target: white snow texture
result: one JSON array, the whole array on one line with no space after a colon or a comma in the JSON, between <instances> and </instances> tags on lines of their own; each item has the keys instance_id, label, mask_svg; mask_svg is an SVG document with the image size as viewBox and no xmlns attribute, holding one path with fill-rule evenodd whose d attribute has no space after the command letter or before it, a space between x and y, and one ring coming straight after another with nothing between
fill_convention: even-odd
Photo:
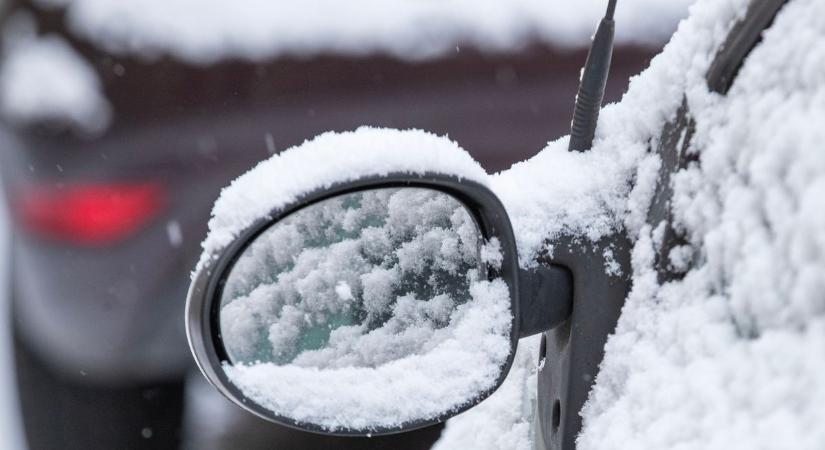
<instances>
[{"instance_id":1,"label":"white snow texture","mask_svg":"<svg viewBox=\"0 0 825 450\"><path fill-rule=\"evenodd\" d=\"M825 69L825 1L791 0L743 67L729 94L722 96L708 92L704 79L709 63L733 23L743 15L748 0L699 0L661 55L631 85L622 102L604 107L593 149L586 153L566 153L566 138L555 141L535 157L499 174L489 175L453 142L423 132L365 129L343 134L326 134L264 162L226 188L214 209L203 258L213 256L254 220L294 200L299 194L362 176L431 171L455 174L490 186L504 202L515 228L521 266L528 267L547 240L569 231L592 241L622 227L634 238L633 287L584 412L580 449L825 448L825 264ZM153 57L164 53L201 64L228 57L269 58L284 54L384 52L413 60L441 54L465 43L494 51L519 47L530 35L561 46L585 43L603 9L604 1L570 2L467 0L436 2L357 0L347 2L316 0L308 2L156 0L38 0L68 8L68 19L78 33L110 49ZM58 37L11 40L0 80L2 112L15 123L66 116L81 129L97 132L109 122L109 108L91 69ZM479 406L449 421L437 449L529 449L538 347L535 338L523 340L505 385ZM690 148L701 161L674 176L674 212L697 258L683 280L659 285L653 267L659 224L645 222L660 160L648 150L655 145L664 123L671 119L685 97L697 126ZM638 30L654 27L666 34L689 1L621 0L617 18L619 41L632 42ZM686 253L679 249L671 260L684 263Z\"/></svg>"},{"instance_id":2,"label":"white snow texture","mask_svg":"<svg viewBox=\"0 0 825 450\"><path fill-rule=\"evenodd\" d=\"M699 251L698 260L682 281L658 285L652 267L656 223L628 227L638 238L633 255L634 286L626 304L616 332L607 344L605 360L584 414L585 426L580 438L580 449L672 448L689 449L825 448L825 377L825 194L825 60L825 3L815 0L789 1L743 67L727 96L709 93L703 81L708 62L733 20L741 16L747 2L738 0L700 2L652 68L635 81L621 107L634 106L636 111L649 108L642 97L681 99L667 91L684 90L697 128L689 151L699 152L700 162L675 176L673 204L678 227L685 229L691 246ZM651 174L638 172L634 199L645 197L650 188ZM673 114L675 104L654 104L667 118ZM644 208L630 204L631 218L643 217ZM646 155L641 166L654 158ZM604 126L602 136L612 135Z\"/></svg>"},{"instance_id":3,"label":"white snow texture","mask_svg":"<svg viewBox=\"0 0 825 450\"><path fill-rule=\"evenodd\" d=\"M363 127L353 132L339 133L326 133L265 160L224 188L214 207L209 225L209 233L203 244L204 249L198 267L231 242L239 233L258 219L293 202L301 195L339 183L373 175L384 176L391 173L423 174L427 172L455 175L484 184L488 184L488 176L481 166L454 142L422 131L401 131Z\"/></svg>"},{"instance_id":4,"label":"white snow texture","mask_svg":"<svg viewBox=\"0 0 825 450\"><path fill-rule=\"evenodd\" d=\"M244 224L300 193L342 179L397 170L456 173L489 185L503 200L513 222L522 266L528 267L547 239L569 231L592 241L622 227L633 240L633 286L586 407L579 449L824 448L825 440L825 308L825 151L825 4L819 0L793 0L787 4L748 59L727 96L709 92L704 79L709 64L732 25L744 15L747 0L699 0L663 52L652 61L650 68L634 79L622 101L603 109L593 149L585 153L567 153L565 138L552 143L537 156L497 175L487 176L454 143L422 133L367 129L341 135L328 134L265 162L233 184L218 202L205 246L207 255L225 245ZM676 174L673 183L676 227L684 231L695 256L683 279L659 284L652 264L661 225L646 220L660 161L654 149L664 124L672 118L685 98L697 127L689 151L698 153L699 162ZM504 386L486 402L450 421L437 448L528 448L532 398L536 366L535 341L529 340ZM307 171L281 180L266 175L287 161ZM685 266L687 252L680 247L670 259ZM494 440L489 430L501 431Z\"/></svg>"},{"instance_id":5,"label":"white snow texture","mask_svg":"<svg viewBox=\"0 0 825 450\"><path fill-rule=\"evenodd\" d=\"M328 428L372 430L424 419L433 419L463 405L493 388L510 353L511 314L508 287L502 280L487 281L480 255L482 235L465 207L449 195L429 189L403 187L345 194L324 200L284 218L268 228L241 254L228 275L221 300L220 325L224 345L233 364L224 366L229 379L257 403L282 416ZM485 254L498 254L489 259L502 260L498 249L486 249Z\"/></svg>"},{"instance_id":6,"label":"white snow texture","mask_svg":"<svg viewBox=\"0 0 825 450\"><path fill-rule=\"evenodd\" d=\"M586 153L566 153L566 138L555 142L531 160L489 178L489 184L505 203L515 228L521 264L527 267L548 238L570 231L593 241L622 225L636 242L633 254L633 286L585 411L580 448L821 448L825 443L825 385L822 381L825 349L825 213L825 129L816 125L825 121L825 5L815 0L794 0L782 11L760 46L749 57L731 91L725 97L709 92L703 79L710 62L733 23L742 16L748 3L743 0L708 0L697 3L670 43L645 72L634 79L622 102L604 108L593 149ZM699 152L700 162L675 176L673 204L678 226L684 229L699 258L683 280L659 285L652 267L656 225L645 222L660 162L651 151L665 122L673 118L684 97L697 124L690 151ZM517 448L529 440L530 414L512 414L529 409L531 385L524 386L525 372L536 371L535 357L521 357L501 390L479 406L450 421L439 448ZM461 158L459 174L473 166L455 146L428 136L443 146L424 145L421 153L414 144L396 157L383 151L367 156L363 148L373 147L377 136L385 136L384 147L395 148L392 136L426 136L419 133L364 129L346 136L346 157L320 163L314 154L340 152L339 135L326 135L312 142L318 148L292 150L280 158L307 159L310 172L345 164L343 174L350 179L368 166L363 156L379 167L453 170L434 162L436 158ZM253 199L295 195L266 186L278 184L258 170L258 183L235 187ZM492 423L513 439L486 439ZM227 202L215 210L238 218ZM472 178L484 182L488 177L472 169ZM261 164L278 164L279 157ZM528 395L513 394L527 388Z\"/></svg>"},{"instance_id":7,"label":"white snow texture","mask_svg":"<svg viewBox=\"0 0 825 450\"><path fill-rule=\"evenodd\" d=\"M150 58L165 54L194 63L206 64L227 58L268 59L287 54L303 56L324 53L363 55L379 52L405 59L427 58L455 51L456 46L468 45L486 51L507 51L537 41L563 47L582 47L587 45L595 25L604 12L605 2L601 0L568 1L564 0L444 0L433 1L411 0L305 0L298 2L263 0L230 1L225 0L37 0L41 5L66 8L69 23L76 32L111 51L136 54ZM617 31L617 40L622 43L657 44L666 39L692 0L623 0L616 19L623 25Z\"/></svg>"},{"instance_id":8,"label":"white snow texture","mask_svg":"<svg viewBox=\"0 0 825 450\"><path fill-rule=\"evenodd\" d=\"M3 445L10 449L24 449L22 426L18 411L19 406L14 368L14 351L10 326L4 326L0 331L0 436L3 436ZM9 299L6 294L8 287L7 283L9 242L9 220L5 202L0 202L0 323L6 324L10 323L9 310ZM0 135L0 139L4 144L9 145L6 135ZM0 185L0 199L5 195Z\"/></svg>"},{"instance_id":9,"label":"white snow texture","mask_svg":"<svg viewBox=\"0 0 825 450\"><path fill-rule=\"evenodd\" d=\"M545 238L569 229L595 239L621 224L634 239L633 286L583 414L584 427L577 444L582 449L763 449L788 448L816 449L825 447L825 357L825 138L825 3L815 0L791 0L764 35L764 42L750 55L726 97L708 91L704 77L713 56L734 22L744 16L747 0L704 0L697 3L665 49L632 84L620 103L603 108L594 149L584 154L565 153L565 139L552 143L539 155L492 178L492 187L503 199L515 226L522 262L527 265ZM682 280L659 285L652 263L659 224L645 222L661 160L646 149L655 147L664 123L672 118L685 97L697 126L689 151L698 152L700 162L675 175L673 204L678 228L684 230L698 258ZM512 412L534 400L510 393L511 402L496 404L497 392L486 402L449 422L437 448L523 448L524 434L502 443L485 434L499 419L512 422L510 430L523 429L529 413L513 420ZM679 248L670 260L683 263L684 249ZM510 383L522 384L523 374L500 389L505 396ZM534 368L536 358L527 358L525 364Z\"/></svg>"}]
</instances>

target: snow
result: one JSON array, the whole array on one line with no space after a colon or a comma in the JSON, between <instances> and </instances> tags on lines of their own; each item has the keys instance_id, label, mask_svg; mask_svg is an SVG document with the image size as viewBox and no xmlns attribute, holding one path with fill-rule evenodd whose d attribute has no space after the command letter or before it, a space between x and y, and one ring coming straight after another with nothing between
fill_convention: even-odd
<instances>
[{"instance_id":1,"label":"snow","mask_svg":"<svg viewBox=\"0 0 825 450\"><path fill-rule=\"evenodd\" d=\"M252 0L237 2L226 0L138 0L126 2L118 0L36 0L42 6L66 8L69 23L75 32L113 52L135 54L149 58L168 55L193 63L206 64L229 58L256 60L270 59L286 54L302 56L324 53L357 55L383 53L406 59L427 58L455 51L457 46L469 45L487 51L505 51L520 47L531 41L545 42L559 47L582 47L586 45L597 21L604 13L606 2L602 0L571 2L563 0L447 0L433 1L411 0L306 0L299 2ZM692 0L623 0L617 11L617 20L623 25L616 30L619 43L655 44L665 40Z\"/></svg>"},{"instance_id":2,"label":"snow","mask_svg":"<svg viewBox=\"0 0 825 450\"><path fill-rule=\"evenodd\" d=\"M268 228L241 254L228 275L221 300L221 330L225 347L234 363L277 360L284 363L320 367L338 367L355 364L374 367L401 355L424 351L436 343L428 340L438 338L457 306L467 302L467 287L482 274L479 259L481 234L464 206L450 196L429 189L413 188L387 188L371 191L346 194L322 201L292 214ZM328 334L326 342L299 342L312 334L317 341L319 332Z\"/></svg>"},{"instance_id":3,"label":"snow","mask_svg":"<svg viewBox=\"0 0 825 450\"><path fill-rule=\"evenodd\" d=\"M513 223L522 267L529 267L537 254L553 250L546 241L565 233L580 235L584 245L623 228L633 240L633 286L583 414L584 427L578 443L581 449L666 448L821 448L825 443L825 384L823 380L825 347L825 176L824 129L813 124L825 123L825 4L816 0L794 0L782 11L760 46L751 54L730 92L725 97L708 91L703 76L732 24L743 16L747 0L702 0L691 8L691 14L647 71L634 78L622 102L604 107L591 152L567 153L565 137L550 143L538 156L489 177L474 169L472 179L488 184L502 199ZM530 393L534 388L538 348L530 342L522 348L506 384L481 405L449 421L439 448L520 448L530 441ZM668 255L674 268L685 271L682 279L659 284L653 264L664 226L646 221L661 159L647 150L656 146L663 125L673 118L685 98L697 124L689 151L699 152L701 165L693 165L673 176L675 225L685 231L691 249L679 247ZM426 158L452 158L463 153L454 146L445 146ZM369 166L356 150L345 177ZM373 154L369 162L384 167L393 156ZM315 148L306 154L311 171L316 168ZM418 162L399 157L398 166L418 167ZM306 156L293 149L295 164ZM382 135L390 131L369 130Z\"/></svg>"},{"instance_id":4,"label":"snow","mask_svg":"<svg viewBox=\"0 0 825 450\"><path fill-rule=\"evenodd\" d=\"M19 14L11 18L4 34L4 50L6 54L0 67L0 114L13 125L25 125L41 121L57 121L66 122L81 133L93 135L102 132L108 125L111 119L111 107L101 91L101 83L93 69L64 39L56 35L36 36L31 20L27 15Z\"/></svg>"},{"instance_id":5,"label":"snow","mask_svg":"<svg viewBox=\"0 0 825 450\"><path fill-rule=\"evenodd\" d=\"M579 448L822 448L825 444L825 385L823 381L825 344L825 154L822 150L825 118L825 4L816 0L794 0L783 10L761 46L752 53L727 97L707 92L703 74L732 23L743 14L747 0L699 0L670 43L645 72L634 79L622 102L604 107L592 152L567 153L565 137L550 143L539 155L499 174L487 175L457 144L424 132L363 128L351 133L329 133L265 161L229 186L216 204L203 258L215 256L247 225L309 192L340 180L391 173L451 172L491 187L502 199L513 221L521 265L527 268L552 238L568 232L592 242L623 227L633 238L633 286L585 411ZM49 0L67 6L70 24L82 35L114 50L152 57L167 53L198 64L231 57L259 59L291 54L382 52L413 59L438 55L465 42L492 51L519 47L530 35L561 46L585 43L603 9L603 1L551 7L541 0L415 2L411 1L313 1L294 5L253 0L242 4L165 1ZM96 78L59 37L48 36L15 41L0 79L3 113L20 120L66 114L81 128L96 130L108 115ZM514 366L503 386L485 402L450 421L436 448L528 449L538 347L535 339L522 340ZM674 212L694 251L680 247L668 255L673 266L685 270L684 279L659 285L652 263L664 227L646 220L660 159L648 151L685 96L697 122L691 150L700 152L702 166L693 166L674 176ZM432 415L438 408L409 401L407 416L385 410L387 395L417 398L420 390L449 388L426 377L390 392L371 390L339 399L367 415L364 424L396 424L417 414ZM620 1L617 20L619 42L630 42L638 30L654 27L664 35L688 2ZM299 403L287 384L273 386L268 370L284 371L277 376L307 377L306 367L238 366L229 368L256 400L274 409ZM492 307L472 310L490 315L502 283L476 283L472 300ZM340 418L318 417L324 407L310 404L290 411L318 424L341 425ZM370 367L338 369L356 387ZM332 290L342 302L355 294L354 283L334 284ZM430 365L425 356L388 363L412 371L404 364ZM477 336L471 322L462 330ZM457 356L455 370L467 370ZM325 384L325 395L340 394Z\"/></svg>"},{"instance_id":6,"label":"snow","mask_svg":"<svg viewBox=\"0 0 825 450\"><path fill-rule=\"evenodd\" d=\"M531 427L536 399L537 370L541 369L536 365L540 339L540 335L535 335L521 340L510 372L504 382L494 394L477 406L449 420L440 438L432 448L434 450L449 450L466 448L479 449L533 450Z\"/></svg>"},{"instance_id":7,"label":"snow","mask_svg":"<svg viewBox=\"0 0 825 450\"><path fill-rule=\"evenodd\" d=\"M633 239L633 287L616 330L606 346L606 356L583 414L584 428L577 444L582 449L670 448L822 448L825 444L825 384L823 380L825 345L825 154L822 150L825 131L816 124L825 123L825 4L814 0L791 1L747 61L727 97L708 92L703 76L730 26L745 13L746 0L704 0L696 4L668 46L631 85L622 102L604 107L593 150L588 154L565 154L565 138L551 144L539 156L492 177L491 186L502 197L515 226L522 266L545 248L544 239L565 232L580 233L585 241L598 239L622 224ZM692 251L678 246L669 256L672 264L686 271L682 280L659 284L653 266L654 251L661 242L662 225L645 221L661 160L645 149L654 147L665 122L673 118L685 95L697 125L690 150L700 152L701 162L674 176L674 210L678 227L686 230ZM473 448L517 448L528 434L523 425L531 416L513 417L506 408L485 408L509 395L504 388L478 407L448 422L440 446L452 449L470 441ZM479 443L473 437L487 428L515 433L505 442L491 438ZM537 349L530 358L518 359L512 373L534 371ZM523 402L511 396L508 406L517 409Z\"/></svg>"},{"instance_id":8,"label":"snow","mask_svg":"<svg viewBox=\"0 0 825 450\"><path fill-rule=\"evenodd\" d=\"M500 266L502 259L498 239L482 247L480 231L464 205L440 191L418 188L385 188L366 192L349 193L318 202L275 223L246 248L231 269L221 298L220 329L231 363L223 365L228 378L250 399L279 415L334 430L347 429L370 430L434 418L462 406L494 387L510 354L511 315L509 289L503 281L482 279L484 260ZM417 132L402 133L365 128L349 134L333 136L341 143L349 141L366 143L377 134L398 142L401 149L406 138L433 138ZM286 163L279 166L259 166L244 176L264 171L266 180L289 181L275 168L294 174L294 168ZM374 165L397 158L399 153L386 152L371 159ZM444 138L439 142L457 155L466 155ZM226 199L235 193L226 190L221 198ZM341 151L343 145L328 147Z\"/></svg>"},{"instance_id":9,"label":"snow","mask_svg":"<svg viewBox=\"0 0 825 450\"><path fill-rule=\"evenodd\" d=\"M183 242L183 236L180 224L177 220L171 220L166 223L166 228L168 240L171 246L175 248L179 248Z\"/></svg>"},{"instance_id":10,"label":"snow","mask_svg":"<svg viewBox=\"0 0 825 450\"><path fill-rule=\"evenodd\" d=\"M204 251L198 264L199 268L233 240L235 236L258 219L288 205L304 194L328 187L335 183L344 182L368 176L384 176L391 173L423 174L428 172L453 175L485 184L488 177L483 168L455 143L448 139L418 130L392 130L364 127L355 131L340 133L325 133L263 161L254 168L238 178L223 190L213 209L208 234L203 243Z\"/></svg>"},{"instance_id":11,"label":"snow","mask_svg":"<svg viewBox=\"0 0 825 450\"><path fill-rule=\"evenodd\" d=\"M315 424L327 429L337 430L349 428L363 430L396 426L422 419L431 419L466 404L494 386L510 350L509 336L511 315L507 285L501 280L474 282L469 289L473 299L455 310L449 327L436 331L436 339L424 343L433 347L382 363L375 367L348 364L340 367L317 367L312 359L294 364L280 365L270 362L224 365L226 374L252 401L270 410L301 422ZM375 340L367 333L368 344L384 344L389 334L379 333ZM393 350L379 345L379 351ZM403 331L394 337L405 338Z\"/></svg>"},{"instance_id":12,"label":"snow","mask_svg":"<svg viewBox=\"0 0 825 450\"><path fill-rule=\"evenodd\" d=\"M606 358L587 409L581 443L583 448L821 448L825 443L825 432L820 425L825 419L825 385L822 381L825 349L825 189L825 130L815 124L825 123L825 5L815 0L796 0L782 10L760 46L753 51L727 97L708 93L698 77L687 74L687 98L697 123L691 149L700 152L701 166L692 166L674 178L674 204L678 225L687 230L691 246L700 250L698 260L682 281L658 285L652 270L653 223L643 228L633 254L634 286L615 334L608 343ZM697 41L697 29L723 29L727 20L741 12L744 1L703 2L694 9L694 18L664 52L672 58ZM691 65L703 70L708 64L699 58L682 59L681 66Z\"/></svg>"},{"instance_id":13,"label":"snow","mask_svg":"<svg viewBox=\"0 0 825 450\"><path fill-rule=\"evenodd\" d=\"M564 234L579 236L592 243L624 227L634 237L645 222L647 209L654 191L654 181L660 164L658 156L647 153L650 143L656 141L665 122L674 116L691 79L696 84L703 76L714 50L724 37L728 29L714 21L723 22L738 10L723 2L711 9L693 6L693 21L682 22L674 38L663 53L654 58L648 71L632 79L628 91L620 103L606 105L601 113L592 151L584 152L567 152L568 137L563 137L551 143L536 156L490 177L491 187L503 202L513 223L521 265L526 268L533 264L536 256L545 251L552 254L553 249L546 242ZM712 22L716 27L690 29L700 19Z\"/></svg>"},{"instance_id":14,"label":"snow","mask_svg":"<svg viewBox=\"0 0 825 450\"><path fill-rule=\"evenodd\" d=\"M518 163L508 170L491 177L490 182L493 189L505 205L513 225L521 266L528 267L534 265L536 256L545 250L552 254L552 246L545 245L547 241L564 234L580 236L594 242L622 227L622 212L626 206L626 199L630 189L628 178L641 154L645 153L645 145L627 136L622 141L627 144L622 147L596 152L567 152L567 138L558 139L540 153L526 162Z\"/></svg>"}]
</instances>

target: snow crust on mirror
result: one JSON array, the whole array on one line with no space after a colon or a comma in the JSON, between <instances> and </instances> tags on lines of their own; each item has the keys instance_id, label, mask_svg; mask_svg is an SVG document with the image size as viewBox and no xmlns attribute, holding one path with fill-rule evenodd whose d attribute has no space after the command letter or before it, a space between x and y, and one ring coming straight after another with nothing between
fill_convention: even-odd
<instances>
[{"instance_id":1,"label":"snow crust on mirror","mask_svg":"<svg viewBox=\"0 0 825 450\"><path fill-rule=\"evenodd\" d=\"M446 426L437 442L433 445L432 450L478 449L503 450L535 450L532 429L536 405L537 361L541 334L520 339L511 370L501 386L487 399L473 408L447 421Z\"/></svg>"},{"instance_id":2,"label":"snow crust on mirror","mask_svg":"<svg viewBox=\"0 0 825 450\"><path fill-rule=\"evenodd\" d=\"M377 366L409 354L425 352L443 339L457 309L469 300L469 287L487 272L480 259L482 235L466 208L450 196L434 189L408 188L387 188L343 194L308 206L271 225L246 248L229 271L222 293L219 319L223 343L233 364L264 362L323 368L351 366Z\"/></svg>"},{"instance_id":3,"label":"snow crust on mirror","mask_svg":"<svg viewBox=\"0 0 825 450\"><path fill-rule=\"evenodd\" d=\"M419 59L455 52L457 46L467 45L487 51L501 51L517 49L531 42L541 41L561 47L583 47L588 45L594 26L604 13L605 2L596 0L573 2L558 0L447 0L431 1L409 0L306 0L298 2L263 0L230 1L224 0L36 0L41 6L65 7L68 21L74 31L89 40L112 51L151 57L169 55L194 63L206 64L225 59L240 58L263 60L286 54L304 56L322 53L361 55L379 52L406 59ZM666 39L692 0L624 0L617 12L617 38L619 42L643 44L657 43Z\"/></svg>"},{"instance_id":4,"label":"snow crust on mirror","mask_svg":"<svg viewBox=\"0 0 825 450\"><path fill-rule=\"evenodd\" d=\"M494 387L509 356L512 319L508 286L502 281L486 281L483 260L501 264L500 244L481 246L482 235L466 208L448 194L423 188L386 188L345 194L315 203L271 225L242 253L230 271L223 292L219 316L222 341L232 361L223 365L228 378L247 398L281 416L335 430L346 429L369 430L434 418L470 402Z\"/></svg>"},{"instance_id":5,"label":"snow crust on mirror","mask_svg":"<svg viewBox=\"0 0 825 450\"><path fill-rule=\"evenodd\" d=\"M325 133L263 161L223 189L213 208L208 234L202 245L204 249L198 264L198 269L234 239L237 234L257 220L297 200L301 195L342 182L350 181L367 176L385 176L391 173L424 174L428 172L451 175L475 181L483 185L488 183L487 175L483 168L452 140L419 130L398 130L363 127L354 131L339 133Z\"/></svg>"},{"instance_id":6,"label":"snow crust on mirror","mask_svg":"<svg viewBox=\"0 0 825 450\"><path fill-rule=\"evenodd\" d=\"M434 346L427 351L388 361L376 367L347 366L332 368L305 367L297 365L280 366L273 363L261 363L249 365L224 365L226 375L250 400L277 414L332 430L350 429L367 430L383 427L394 427L413 421L431 419L466 404L493 387L510 352L509 336L511 321L508 286L501 280L473 282L470 289L471 300L458 308L448 328L442 329L439 338L431 341Z\"/></svg>"},{"instance_id":7,"label":"snow crust on mirror","mask_svg":"<svg viewBox=\"0 0 825 450\"><path fill-rule=\"evenodd\" d=\"M395 426L418 419L429 419L460 407L493 387L510 352L509 336L512 318L508 287L503 281L474 280L469 288L470 300L456 308L450 318L450 326L438 330L424 346L428 351L389 361L377 367L339 367L323 370L316 367L280 366L270 363L226 366L226 374L251 400L279 414L332 429L347 428L369 429ZM223 191L214 208L200 264L217 254L242 230L255 221L293 202L302 195L337 183L369 175L442 173L486 184L486 173L467 153L450 140L420 131L406 131L365 128L345 133L328 133L270 158L237 179ZM493 265L500 264L499 248L493 243L482 251L484 260ZM341 299L352 295L356 282L332 285L332 292ZM420 214L427 208L398 209L413 221L427 219ZM419 263L422 249L401 259L413 268ZM450 242L449 236L431 236L439 251ZM368 239L368 244L379 245L381 239ZM375 276L370 282L381 284ZM401 304L410 303L410 299L402 299Z\"/></svg>"},{"instance_id":8,"label":"snow crust on mirror","mask_svg":"<svg viewBox=\"0 0 825 450\"><path fill-rule=\"evenodd\" d=\"M790 0L745 63L726 97L708 91L704 77L711 61L734 22L744 16L748 0L700 0L664 50L632 83L622 102L603 108L593 150L585 154L567 154L565 138L550 144L540 155L494 177L491 183L513 221L520 252L541 252L544 237L564 229L581 232L584 243L622 225L633 240L633 285L583 414L584 424L577 449L679 448L684 449L733 448L825 448L825 379L825 230L825 82L825 3L818 0ZM680 246L670 259L688 269L682 280L659 284L654 267L654 254L661 242L661 224L646 221L661 161L648 149L656 147L664 123L672 119L685 98L697 126L689 151L699 153L700 162L675 175L673 204L677 226L685 230L691 256ZM522 398L512 394L509 402L498 401L507 395L509 380L483 404L449 421L436 448L514 449L524 447L532 414L513 416L510 412L536 392L528 383ZM514 370L538 371L535 358L516 359ZM489 429L499 429L502 439L485 438ZM590 225L579 219L592 214ZM551 212L560 206L573 211Z\"/></svg>"}]
</instances>

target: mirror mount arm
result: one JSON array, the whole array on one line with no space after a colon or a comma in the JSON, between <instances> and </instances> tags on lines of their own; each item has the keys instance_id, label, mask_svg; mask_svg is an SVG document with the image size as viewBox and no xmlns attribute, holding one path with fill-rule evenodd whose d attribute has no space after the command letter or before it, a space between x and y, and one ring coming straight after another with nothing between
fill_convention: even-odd
<instances>
[{"instance_id":1,"label":"mirror mount arm","mask_svg":"<svg viewBox=\"0 0 825 450\"><path fill-rule=\"evenodd\" d=\"M572 312L573 300L573 280L572 273L566 268L559 265L539 263L536 267L527 270L519 269L519 339L552 329L566 320Z\"/></svg>"},{"instance_id":2,"label":"mirror mount arm","mask_svg":"<svg viewBox=\"0 0 825 450\"><path fill-rule=\"evenodd\" d=\"M545 349L545 364L538 374L538 397L547 400L538 402L536 437L537 447L555 450L573 450L583 421L580 413L598 373L608 336L614 331L626 298L631 288L632 275L631 256L633 245L624 232L620 231L597 242L589 244L571 236L563 236L553 242L552 262L570 269L573 276L573 309L568 320L559 326L544 333L540 349Z\"/></svg>"}]
</instances>

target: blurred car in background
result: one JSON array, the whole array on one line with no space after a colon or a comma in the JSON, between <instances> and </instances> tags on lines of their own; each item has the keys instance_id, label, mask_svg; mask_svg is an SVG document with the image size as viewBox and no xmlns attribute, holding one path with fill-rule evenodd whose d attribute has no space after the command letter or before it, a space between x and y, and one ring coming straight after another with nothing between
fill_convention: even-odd
<instances>
[{"instance_id":1,"label":"blurred car in background","mask_svg":"<svg viewBox=\"0 0 825 450\"><path fill-rule=\"evenodd\" d=\"M15 0L5 3L3 11L4 60L0 84L5 125L0 152L0 168L12 221L9 286L5 288L11 300L20 401L30 448L176 448L184 437L183 422L185 376L192 369L183 329L184 298L212 205L221 188L256 162L324 131L353 129L361 125L425 129L455 139L491 172L531 156L548 141L567 132L572 104L591 29L603 6L601 1L576 7L557 2L448 2L442 7L401 0L360 17L344 17L359 8L318 1L306 6L210 4L183 2L67 2ZM686 2L665 6L639 0L627 3L626 36L619 35L606 101L617 101L630 76L643 69L684 12ZM276 443L302 448L342 445L326 439L255 422L232 431L227 448L249 448ZM427 448L440 434L437 427L402 437L343 442L352 448ZM532 17L528 12L545 7L559 15ZM637 14L646 7L659 19ZM279 16L272 24L254 17ZM209 444L221 449L222 439ZM502 18L500 10L515 12Z\"/></svg>"}]
</instances>

